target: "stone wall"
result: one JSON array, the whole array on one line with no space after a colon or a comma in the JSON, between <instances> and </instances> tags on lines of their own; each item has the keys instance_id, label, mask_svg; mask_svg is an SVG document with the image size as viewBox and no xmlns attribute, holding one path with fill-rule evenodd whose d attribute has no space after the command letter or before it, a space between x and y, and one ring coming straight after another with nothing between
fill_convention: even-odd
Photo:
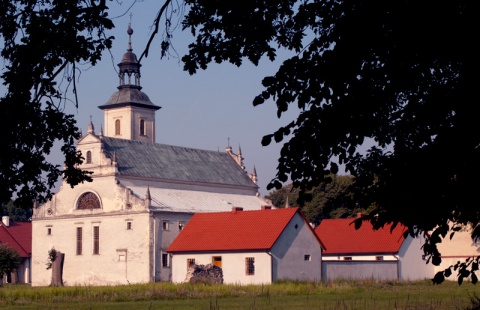
<instances>
[{"instance_id":1,"label":"stone wall","mask_svg":"<svg viewBox=\"0 0 480 310\"><path fill-rule=\"evenodd\" d=\"M188 269L185 281L194 284L198 283L211 284L223 284L223 273L222 268L212 264L208 264L206 265L195 265Z\"/></svg>"}]
</instances>

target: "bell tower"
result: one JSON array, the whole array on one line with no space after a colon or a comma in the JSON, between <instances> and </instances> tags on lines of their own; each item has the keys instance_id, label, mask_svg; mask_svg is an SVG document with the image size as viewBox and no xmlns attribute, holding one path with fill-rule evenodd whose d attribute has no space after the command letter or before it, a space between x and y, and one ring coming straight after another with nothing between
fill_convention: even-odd
<instances>
[{"instance_id":1,"label":"bell tower","mask_svg":"<svg viewBox=\"0 0 480 310\"><path fill-rule=\"evenodd\" d=\"M146 142L155 143L155 112L161 108L152 103L146 94L141 91L140 80L141 75L140 70L141 64L138 62L137 57L133 52L131 41L133 31L129 23L127 33L129 37L127 52L123 56L121 61L118 65L119 69L119 82L118 91L111 96L107 103L98 107L104 111L104 136Z\"/></svg>"}]
</instances>

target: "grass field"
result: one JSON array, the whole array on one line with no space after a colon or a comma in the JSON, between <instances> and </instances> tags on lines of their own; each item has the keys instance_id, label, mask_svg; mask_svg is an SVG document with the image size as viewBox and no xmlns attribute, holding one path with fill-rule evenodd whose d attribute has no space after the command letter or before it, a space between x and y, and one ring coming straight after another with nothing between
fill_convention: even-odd
<instances>
[{"instance_id":1,"label":"grass field","mask_svg":"<svg viewBox=\"0 0 480 310\"><path fill-rule=\"evenodd\" d=\"M221 285L154 283L138 285L98 287L87 286L69 287L33 287L22 285L6 285L0 289L0 309L229 309L323 309L328 310L347 309L463 309L472 305L471 298L480 297L480 287L467 282L460 286L455 282L445 282L440 285L433 285L431 281L405 282L386 281L382 282L370 281L339 281L328 283L284 282L262 286Z\"/></svg>"}]
</instances>

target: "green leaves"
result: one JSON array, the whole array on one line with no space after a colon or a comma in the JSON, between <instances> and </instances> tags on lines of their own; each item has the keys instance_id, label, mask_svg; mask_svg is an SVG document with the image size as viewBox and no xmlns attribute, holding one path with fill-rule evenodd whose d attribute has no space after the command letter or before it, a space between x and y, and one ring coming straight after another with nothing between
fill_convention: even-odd
<instances>
[{"instance_id":1,"label":"green leaves","mask_svg":"<svg viewBox=\"0 0 480 310\"><path fill-rule=\"evenodd\" d=\"M443 272L439 271L441 272L437 272L432 280L433 283L436 284L441 284L445 279Z\"/></svg>"},{"instance_id":2,"label":"green leaves","mask_svg":"<svg viewBox=\"0 0 480 310\"><path fill-rule=\"evenodd\" d=\"M478 277L474 271L478 271L478 265L480 257L471 257L462 262L458 261L455 265L449 267L442 271L437 272L437 273L432 280L433 284L439 284L443 282L446 277L450 277L452 274L452 269L457 272L457 282L460 286L464 281L464 279L470 278L472 284L476 284L478 281Z\"/></svg>"},{"instance_id":3,"label":"green leaves","mask_svg":"<svg viewBox=\"0 0 480 310\"><path fill-rule=\"evenodd\" d=\"M289 138L280 151L276 177L269 183L268 188L280 188L287 175L300 192L298 202L308 201L302 196L323 183L325 174L338 171L337 161L355 178L353 193L360 209L372 208L372 214L377 214L375 225L379 227L386 223L400 223L406 225L413 236L434 231L425 252L431 261L438 264L440 257L435 245L450 231L446 224L473 226L473 238L480 238L480 215L475 204L480 166L480 124L477 118L477 104L472 104L471 98L476 98L478 60L472 40L476 35L477 16L472 1L440 2L385 1L380 3L368 1L315 1L305 2L292 0L224 2L199 0L185 2L189 10L181 25L197 36L183 59L185 69L192 74L214 62L229 62L239 66L247 59L256 65L265 56L271 60L279 48L289 51L293 56L283 61L275 74L265 77L262 81L263 90L253 100L254 105L264 104L271 97L276 106L279 119L294 103L301 111L292 124L263 137L261 145L269 145L273 140L278 143Z\"/></svg>"},{"instance_id":4,"label":"green leaves","mask_svg":"<svg viewBox=\"0 0 480 310\"><path fill-rule=\"evenodd\" d=\"M21 258L17 251L7 245L0 243L0 276L2 277L18 267L19 266L21 262Z\"/></svg>"},{"instance_id":5,"label":"green leaves","mask_svg":"<svg viewBox=\"0 0 480 310\"><path fill-rule=\"evenodd\" d=\"M100 59L104 49L111 47L113 37L109 37L105 32L114 26L107 14L105 1L56 1L51 3L43 1L1 1L0 10L2 17L0 24L0 35L4 45L1 53L6 69L0 74L7 91L0 99L1 108L0 121L2 134L0 148L10 152L3 152L0 158L0 202L8 202L13 195L17 195L16 204L29 208L34 200L41 202L51 197L51 189L61 175L72 185L90 180L88 174L79 170L78 165L83 161L76 150L75 144L80 135L73 116L65 114L61 108L65 103L65 94L71 89L76 93L75 85L77 69L76 62L96 64ZM56 140L63 144L62 151L65 156L65 170L48 162L46 158Z\"/></svg>"},{"instance_id":6,"label":"green leaves","mask_svg":"<svg viewBox=\"0 0 480 310\"><path fill-rule=\"evenodd\" d=\"M287 197L291 206L300 206L308 220L312 223L318 224L322 219L327 218L351 217L359 212L366 213L367 210L357 209L349 188L353 180L351 176L345 176L341 175L333 176L330 175L325 177L325 180L320 186L316 187L302 195L303 201L301 200L299 195L300 189L291 183L269 193L266 198L272 201L275 206L284 207ZM278 185L282 185L279 181Z\"/></svg>"}]
</instances>

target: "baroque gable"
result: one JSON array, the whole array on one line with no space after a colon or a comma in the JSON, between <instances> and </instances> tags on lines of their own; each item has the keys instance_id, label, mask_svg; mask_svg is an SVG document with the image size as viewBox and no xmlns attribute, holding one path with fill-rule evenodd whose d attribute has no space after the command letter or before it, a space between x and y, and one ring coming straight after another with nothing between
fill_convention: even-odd
<instances>
[{"instance_id":1,"label":"baroque gable","mask_svg":"<svg viewBox=\"0 0 480 310\"><path fill-rule=\"evenodd\" d=\"M122 185L113 178L98 179L93 182L79 185L74 188L66 187L62 187L52 199L44 204L34 209L33 220L75 217L102 216L143 212L149 212L151 204L149 198L142 198L134 194L131 189Z\"/></svg>"}]
</instances>

